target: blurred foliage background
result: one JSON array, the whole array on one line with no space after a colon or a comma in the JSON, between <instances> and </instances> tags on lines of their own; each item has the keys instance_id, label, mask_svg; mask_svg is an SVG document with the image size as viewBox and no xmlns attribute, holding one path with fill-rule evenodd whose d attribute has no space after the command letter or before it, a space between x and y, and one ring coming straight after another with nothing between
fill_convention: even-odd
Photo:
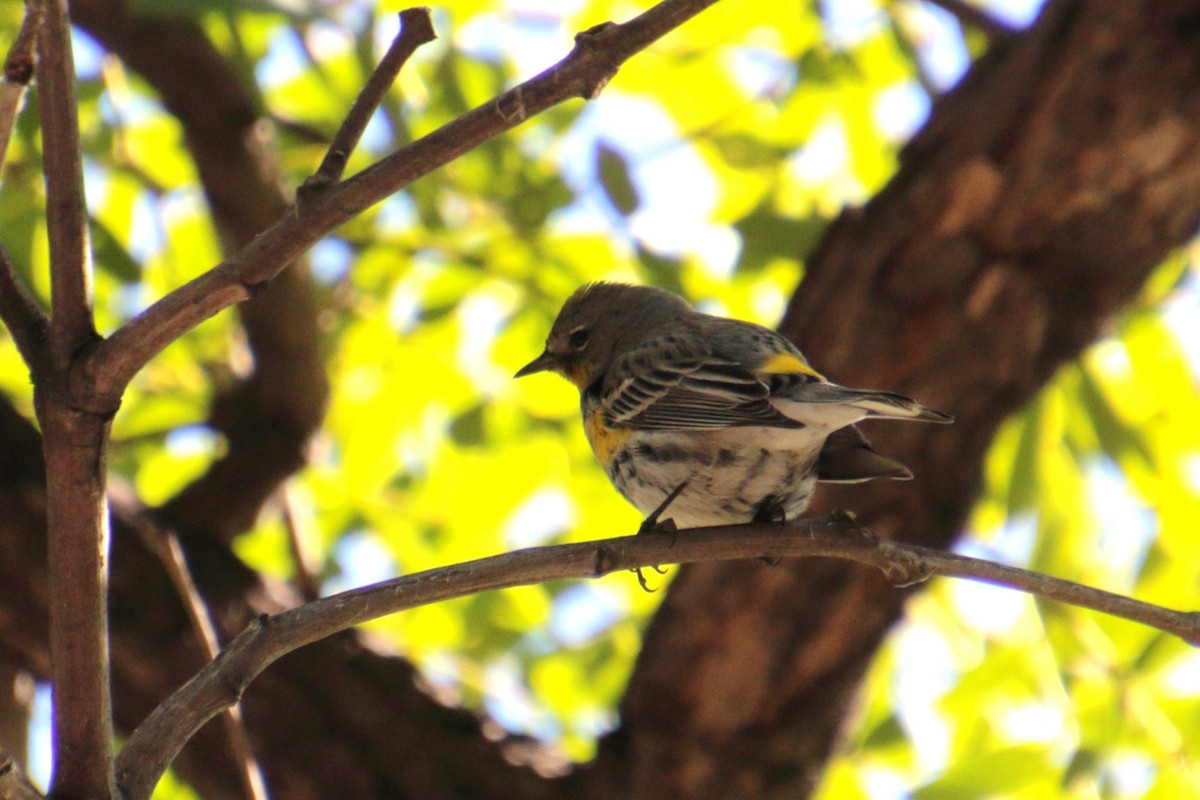
<instances>
[{"instance_id":1,"label":"blurred foliage background","mask_svg":"<svg viewBox=\"0 0 1200 800\"><path fill-rule=\"evenodd\" d=\"M704 310L774 324L803 277L805 256L840 208L863 201L887 182L906 137L987 43L938 7L920 2L749 0L718 4L627 65L597 101L559 107L468 155L350 223L312 252L333 400L310 464L288 487L289 507L326 592L519 547L630 533L640 518L611 488L585 445L574 388L552 376L511 381L512 372L536 353L562 300L583 281L613 279L652 283L680 292ZM1200 797L1200 658L1165 634L986 587L939 580L918 597L873 670L846 745L826 776L823 797ZM1137 306L1002 431L989 458L985 492L961 548L1177 608L1196 607L1200 505L1200 311L1194 249L1165 263ZM659 597L619 574L596 582L540 586L464 599L389 617L370 627L457 702L486 709L502 726L557 743L570 759L588 759L596 736L615 725L614 707ZM139 78L79 33L80 108L95 254L98 325L104 333L219 260L219 247L178 126ZM239 70L271 121L285 183L296 186L316 167L326 142L396 29L397 2L141 0L140 8L193 15ZM419 50L372 124L349 172L446 122L566 55L575 31L636 12L645 2L448 0L433 9L440 40ZM205 424L215 387L247 369L237 318L225 313L169 348L136 380L115 422L110 470L150 504L164 503L220 455L223 440ZM36 113L22 115L0 190L3 244L44 300L47 270ZM284 517L276 508L236 542L239 554L253 567L289 580L297 570ZM29 379L6 332L0 329L0 390L30 413ZM1019 27L1037 11L1027 4L996 2L987 11ZM9 41L20 22L20 3L0 6L0 40Z\"/></svg>"}]
</instances>

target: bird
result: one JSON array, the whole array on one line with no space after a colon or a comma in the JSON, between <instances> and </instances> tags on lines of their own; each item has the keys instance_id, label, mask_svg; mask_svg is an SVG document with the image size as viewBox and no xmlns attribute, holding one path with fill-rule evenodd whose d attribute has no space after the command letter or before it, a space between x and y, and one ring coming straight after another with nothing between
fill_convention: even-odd
<instances>
[{"instance_id":1,"label":"bird","mask_svg":"<svg viewBox=\"0 0 1200 800\"><path fill-rule=\"evenodd\" d=\"M878 479L912 479L912 473L901 463L876 452L854 423L873 418L949 423L952 417L900 394L838 386L816 371L792 342L777 332L755 323L705 314L692 308L681 296L659 288L599 281L582 286L565 302L552 326L542 353L514 374L518 378L542 372L555 372L579 388L584 429L591 447L615 488L647 518L641 529L670 530L768 521L785 522L799 517L809 505L818 482L855 483Z\"/></svg>"}]
</instances>

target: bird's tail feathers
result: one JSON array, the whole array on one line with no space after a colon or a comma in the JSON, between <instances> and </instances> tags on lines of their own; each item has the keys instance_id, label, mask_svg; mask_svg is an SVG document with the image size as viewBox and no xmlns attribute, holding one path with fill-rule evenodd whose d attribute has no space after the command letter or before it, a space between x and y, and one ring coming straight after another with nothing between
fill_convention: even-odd
<instances>
[{"instance_id":1,"label":"bird's tail feathers","mask_svg":"<svg viewBox=\"0 0 1200 800\"><path fill-rule=\"evenodd\" d=\"M835 483L857 483L880 478L899 480L910 480L914 475L902 463L875 452L859 429L852 425L833 432L827 439L820 452L817 463L818 481Z\"/></svg>"},{"instance_id":2,"label":"bird's tail feathers","mask_svg":"<svg viewBox=\"0 0 1200 800\"><path fill-rule=\"evenodd\" d=\"M896 419L906 419L939 423L953 423L953 417L946 413L929 408L910 398L890 392L853 389L829 383L813 383L804 386L804 396L794 398L803 402L822 403L835 403L853 406L866 412L866 417L882 417Z\"/></svg>"}]
</instances>

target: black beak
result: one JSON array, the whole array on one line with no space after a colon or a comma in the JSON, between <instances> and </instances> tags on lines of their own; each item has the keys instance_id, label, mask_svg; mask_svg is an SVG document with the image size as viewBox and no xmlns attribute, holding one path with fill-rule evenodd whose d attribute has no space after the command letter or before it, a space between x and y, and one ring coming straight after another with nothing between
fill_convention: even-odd
<instances>
[{"instance_id":1,"label":"black beak","mask_svg":"<svg viewBox=\"0 0 1200 800\"><path fill-rule=\"evenodd\" d=\"M514 378L518 378L537 373L553 369L557 362L557 358L545 350L543 353L515 373Z\"/></svg>"}]
</instances>

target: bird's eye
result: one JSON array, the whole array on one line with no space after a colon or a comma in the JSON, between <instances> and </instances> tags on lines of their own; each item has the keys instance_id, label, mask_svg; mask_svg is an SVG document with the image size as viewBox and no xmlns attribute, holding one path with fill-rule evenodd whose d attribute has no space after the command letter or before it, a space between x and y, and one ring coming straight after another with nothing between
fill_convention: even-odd
<instances>
[{"instance_id":1,"label":"bird's eye","mask_svg":"<svg viewBox=\"0 0 1200 800\"><path fill-rule=\"evenodd\" d=\"M590 331L585 328L577 328L571 332L568 338L568 344L574 350L582 350L588 343L590 336Z\"/></svg>"}]
</instances>

